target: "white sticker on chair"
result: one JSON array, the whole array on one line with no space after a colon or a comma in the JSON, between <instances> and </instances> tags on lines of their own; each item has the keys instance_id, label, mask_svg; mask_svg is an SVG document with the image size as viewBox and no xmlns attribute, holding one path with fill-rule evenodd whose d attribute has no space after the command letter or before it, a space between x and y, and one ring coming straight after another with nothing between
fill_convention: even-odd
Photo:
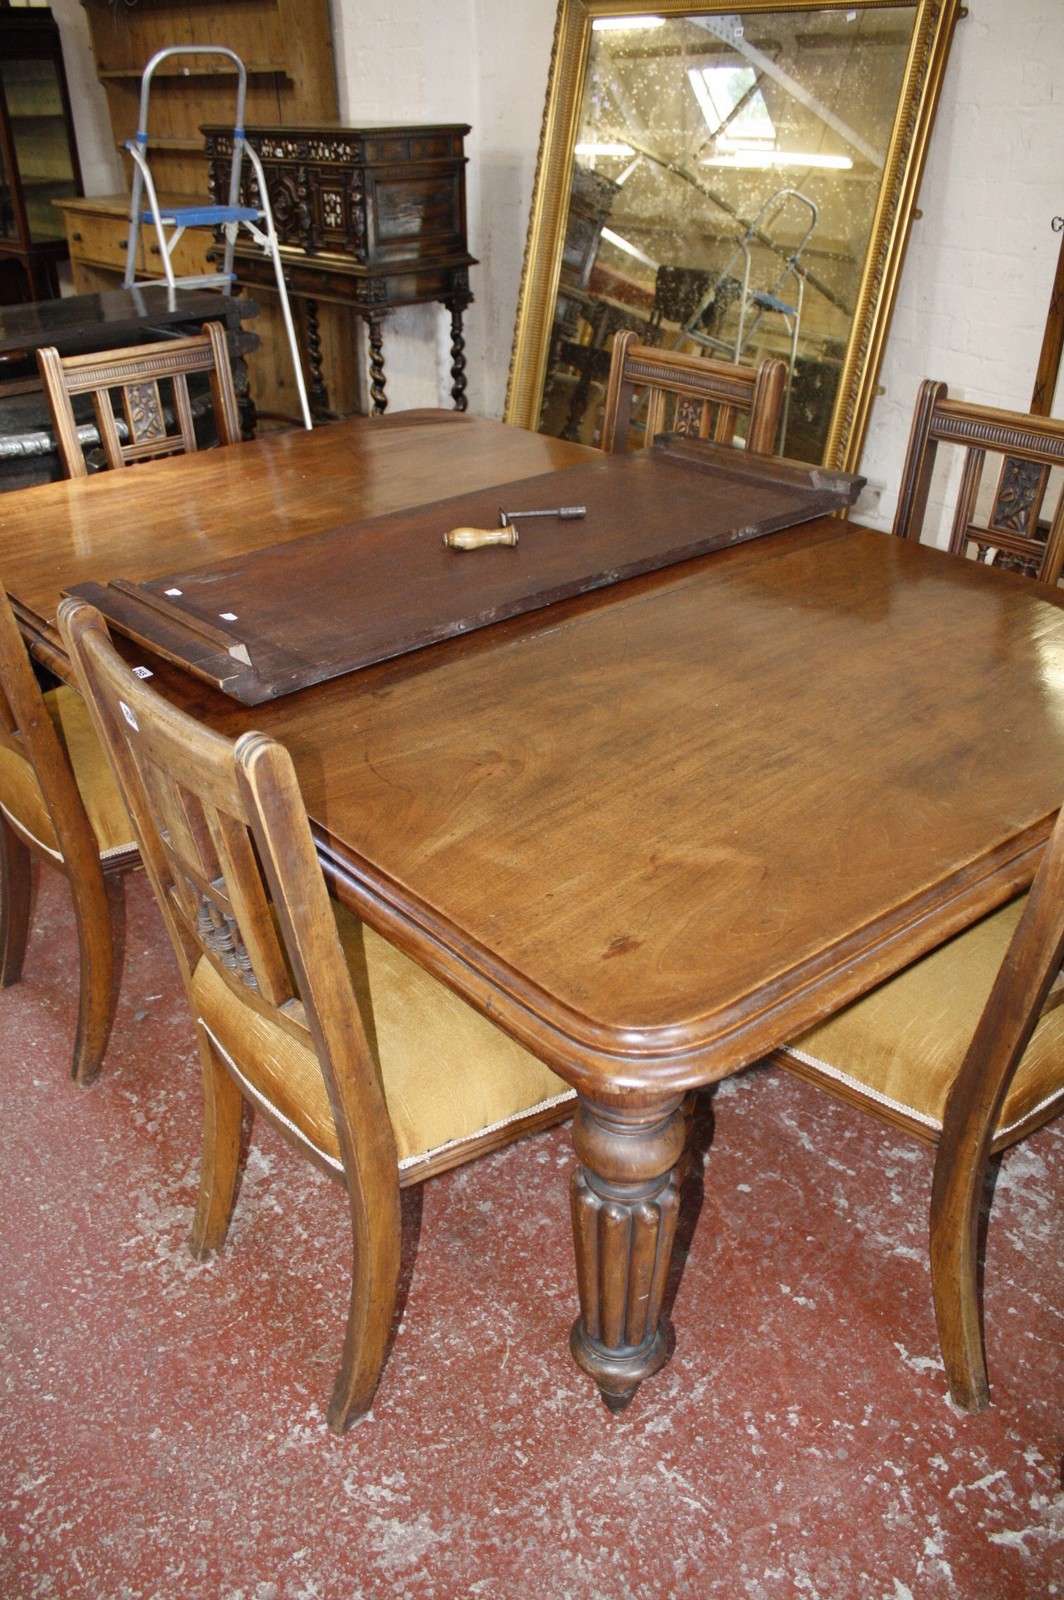
<instances>
[{"instance_id":1,"label":"white sticker on chair","mask_svg":"<svg viewBox=\"0 0 1064 1600\"><path fill-rule=\"evenodd\" d=\"M118 703L123 715L128 723L134 730L139 732L139 725L132 711L125 702L120 699Z\"/></svg>"}]
</instances>

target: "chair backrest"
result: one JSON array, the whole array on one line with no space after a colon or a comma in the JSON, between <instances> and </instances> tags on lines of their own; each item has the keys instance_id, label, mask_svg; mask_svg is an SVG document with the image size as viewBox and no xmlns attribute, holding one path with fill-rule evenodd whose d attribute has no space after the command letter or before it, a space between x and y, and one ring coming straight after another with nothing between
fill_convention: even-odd
<instances>
[{"instance_id":1,"label":"chair backrest","mask_svg":"<svg viewBox=\"0 0 1064 1600\"><path fill-rule=\"evenodd\" d=\"M37 350L37 361L55 432L61 463L67 477L85 477L88 471L71 400L76 396L91 393L99 440L110 468L197 449L192 405L187 382L191 374L207 374L219 442L233 444L241 438L239 416L224 326L210 321L199 335L94 353L61 357L53 346Z\"/></svg>"},{"instance_id":2,"label":"chair backrest","mask_svg":"<svg viewBox=\"0 0 1064 1600\"><path fill-rule=\"evenodd\" d=\"M920 538L925 519L939 442L960 446L965 451L948 547L951 553L965 556L973 545L977 556L1055 585L1064 563L1064 490L1059 492L1048 524L1041 516L1052 469L1064 467L1064 422L1024 413L1016 413L949 399L946 383L924 380L920 387L902 477L893 531L896 536ZM981 524L976 521L977 505L987 450L1003 458L989 513Z\"/></svg>"},{"instance_id":3,"label":"chair backrest","mask_svg":"<svg viewBox=\"0 0 1064 1600\"><path fill-rule=\"evenodd\" d=\"M344 1171L395 1185L396 1155L383 1095L363 1027L291 759L282 746L262 735L249 732L233 743L175 708L132 673L114 649L101 616L84 601L65 600L60 609L60 623L78 677L129 807L144 862L169 929L187 985L204 981L204 966L245 1009L249 1060L234 1063L241 1074L255 1070L257 1030L270 1027L316 1055L332 1110ZM333 1176L341 1176L308 1132L275 1115L271 1119L289 1139ZM255 1103L271 1117L270 1095L252 1077L248 1083Z\"/></svg>"},{"instance_id":4,"label":"chair backrest","mask_svg":"<svg viewBox=\"0 0 1064 1600\"><path fill-rule=\"evenodd\" d=\"M602 432L602 448L609 452L623 452L628 446L633 397L639 388L647 391L644 437L646 443L668 426L679 432L731 445L734 441L737 413L748 412L745 449L767 455L774 452L786 380L786 363L772 356L755 369L687 353L667 351L638 343L636 334L629 330L619 333L614 341Z\"/></svg>"},{"instance_id":5,"label":"chair backrest","mask_svg":"<svg viewBox=\"0 0 1064 1600\"><path fill-rule=\"evenodd\" d=\"M0 763L0 804L21 838L32 847L53 854L53 844L42 834L34 814L39 805L38 793L46 809L62 854L58 864L99 874L99 847L74 775L45 702L7 594L0 587L0 748L5 754ZM19 775L23 766L27 769L25 782Z\"/></svg>"}]
</instances>

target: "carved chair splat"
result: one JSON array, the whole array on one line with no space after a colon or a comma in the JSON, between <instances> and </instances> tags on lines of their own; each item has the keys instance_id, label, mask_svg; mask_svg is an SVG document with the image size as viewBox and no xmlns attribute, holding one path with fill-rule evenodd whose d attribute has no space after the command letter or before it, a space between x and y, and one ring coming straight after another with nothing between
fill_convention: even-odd
<instances>
[{"instance_id":1,"label":"carved chair splat","mask_svg":"<svg viewBox=\"0 0 1064 1600\"><path fill-rule=\"evenodd\" d=\"M208 321L199 335L103 352L61 357L53 346L37 350L37 361L55 431L61 464L67 478L88 476L88 468L72 405L73 396L91 393L99 439L109 468L198 450L188 380L192 374L207 374L219 443L238 443L241 437L238 408L223 324ZM173 403L167 409L160 384L166 382ZM114 406L120 404L121 433Z\"/></svg>"},{"instance_id":2,"label":"carved chair splat","mask_svg":"<svg viewBox=\"0 0 1064 1600\"><path fill-rule=\"evenodd\" d=\"M745 449L758 453L774 454L787 374L786 363L772 356L755 368L681 352L673 352L638 343L635 331L625 330L615 336L603 419L602 448L609 453L627 450L633 401L637 390L647 390L644 438L647 444L666 427L669 402L673 402L673 430L729 445L734 441L738 413L748 413Z\"/></svg>"},{"instance_id":3,"label":"carved chair splat","mask_svg":"<svg viewBox=\"0 0 1064 1600\"><path fill-rule=\"evenodd\" d=\"M1064 468L1064 421L951 400L945 383L925 379L920 386L902 477L893 530L897 537L920 539L926 514L939 443L963 446L965 453L948 546L949 553L965 556L974 545L976 557L1055 585L1064 564L1064 487L1060 491L1048 525L1040 520L1052 468ZM976 521L978 499L987 451L1003 458L993 503L984 524Z\"/></svg>"}]
</instances>

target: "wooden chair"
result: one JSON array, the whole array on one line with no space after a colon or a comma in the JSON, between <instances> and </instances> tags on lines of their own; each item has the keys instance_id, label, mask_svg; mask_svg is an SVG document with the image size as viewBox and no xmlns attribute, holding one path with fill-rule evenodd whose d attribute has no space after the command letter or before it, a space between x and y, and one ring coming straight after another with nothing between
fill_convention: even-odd
<instances>
[{"instance_id":1,"label":"wooden chair","mask_svg":"<svg viewBox=\"0 0 1064 1600\"><path fill-rule=\"evenodd\" d=\"M99 439L110 468L198 449L187 380L191 374L208 374L219 442L232 445L241 439L239 416L223 324L209 321L199 335L96 353L61 357L54 347L39 348L37 359L64 473L71 478L89 475L72 405L72 397L91 392ZM160 384L166 383L170 404L165 406ZM120 419L116 420L115 403L120 403Z\"/></svg>"},{"instance_id":2,"label":"wooden chair","mask_svg":"<svg viewBox=\"0 0 1064 1600\"><path fill-rule=\"evenodd\" d=\"M602 430L602 449L608 452L624 452L628 445L633 398L637 389L648 390L644 435L646 445L668 425L676 431L730 445L734 441L737 412L748 412L745 449L766 455L774 452L787 374L786 364L779 358L766 358L757 369L682 352L666 351L637 342L637 334L628 329L615 335ZM673 415L670 425L666 420L671 398Z\"/></svg>"},{"instance_id":3,"label":"wooden chair","mask_svg":"<svg viewBox=\"0 0 1064 1600\"><path fill-rule=\"evenodd\" d=\"M109 764L93 730L85 703L74 688L61 686L42 694L6 594L0 589L0 985L9 986L20 980L29 930L31 903L31 856L36 856L61 870L69 881L78 933L80 968L80 996L72 1075L83 1086L97 1077L113 1020L115 995L115 930L106 877L139 863L131 823L120 797Z\"/></svg>"},{"instance_id":4,"label":"wooden chair","mask_svg":"<svg viewBox=\"0 0 1064 1600\"><path fill-rule=\"evenodd\" d=\"M964 446L965 455L948 547L951 554L966 555L973 545L977 559L1008 567L1055 585L1064 563L1064 491L1060 492L1048 527L1038 525L1052 467L1064 467L1064 421L950 400L945 383L925 379L919 389L893 528L895 536L921 538L939 442ZM1004 458L989 515L982 525L975 520L986 451Z\"/></svg>"},{"instance_id":5,"label":"wooden chair","mask_svg":"<svg viewBox=\"0 0 1064 1600\"><path fill-rule=\"evenodd\" d=\"M179 956L198 1032L205 1087L205 1148L191 1247L198 1258L222 1246L235 1200L243 1098L301 1152L346 1189L353 1243L351 1296L343 1352L328 1414L337 1433L368 1409L380 1376L395 1301L400 1247L399 1189L570 1115L574 1095L555 1075L392 945L329 900L290 757L278 743L252 732L233 743L196 723L131 674L111 645L102 619L86 602L66 600L59 611L63 634L133 815L144 859Z\"/></svg>"},{"instance_id":6,"label":"wooden chair","mask_svg":"<svg viewBox=\"0 0 1064 1600\"><path fill-rule=\"evenodd\" d=\"M989 1391L981 1334L977 1262L978 1219L989 1157L1053 1118L1064 1106L1064 979L1064 811L1057 822L1031 890L956 937L769 1059L782 1067L936 1147L930 1214L930 1267L937 1326L951 1394L958 1407L975 1412L988 1405Z\"/></svg>"}]
</instances>

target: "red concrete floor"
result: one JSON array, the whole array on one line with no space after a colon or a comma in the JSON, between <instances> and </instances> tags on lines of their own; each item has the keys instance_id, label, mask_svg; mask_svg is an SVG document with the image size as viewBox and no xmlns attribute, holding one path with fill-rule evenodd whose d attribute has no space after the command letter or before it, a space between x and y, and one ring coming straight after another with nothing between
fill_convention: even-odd
<instances>
[{"instance_id":1,"label":"red concrete floor","mask_svg":"<svg viewBox=\"0 0 1064 1600\"><path fill-rule=\"evenodd\" d=\"M722 1088L701 1127L711 1141L700 1217L675 1294L676 1353L620 1418L607 1414L566 1353L574 1295L567 1217L568 1131L560 1128L432 1183L405 1201L408 1251L404 1315L372 1414L342 1441L323 1424L346 1300L345 1218L340 1194L264 1130L257 1130L229 1249L199 1266L184 1249L197 1169L199 1102L195 1052L169 954L142 877L130 885L127 963L117 1028L103 1079L85 1092L66 1079L74 1000L74 949L61 879L44 872L25 982L0 996L3 1275L0 1290L0 1596L9 1600L689 1600L1026 1600L1064 1594L1060 1203L1064 1193L1064 1124L1044 1131L1004 1159L986 1244L987 1319L994 1405L977 1419L951 1407L937 1354L924 1250L930 1154L802 1085L761 1070Z\"/></svg>"}]
</instances>

